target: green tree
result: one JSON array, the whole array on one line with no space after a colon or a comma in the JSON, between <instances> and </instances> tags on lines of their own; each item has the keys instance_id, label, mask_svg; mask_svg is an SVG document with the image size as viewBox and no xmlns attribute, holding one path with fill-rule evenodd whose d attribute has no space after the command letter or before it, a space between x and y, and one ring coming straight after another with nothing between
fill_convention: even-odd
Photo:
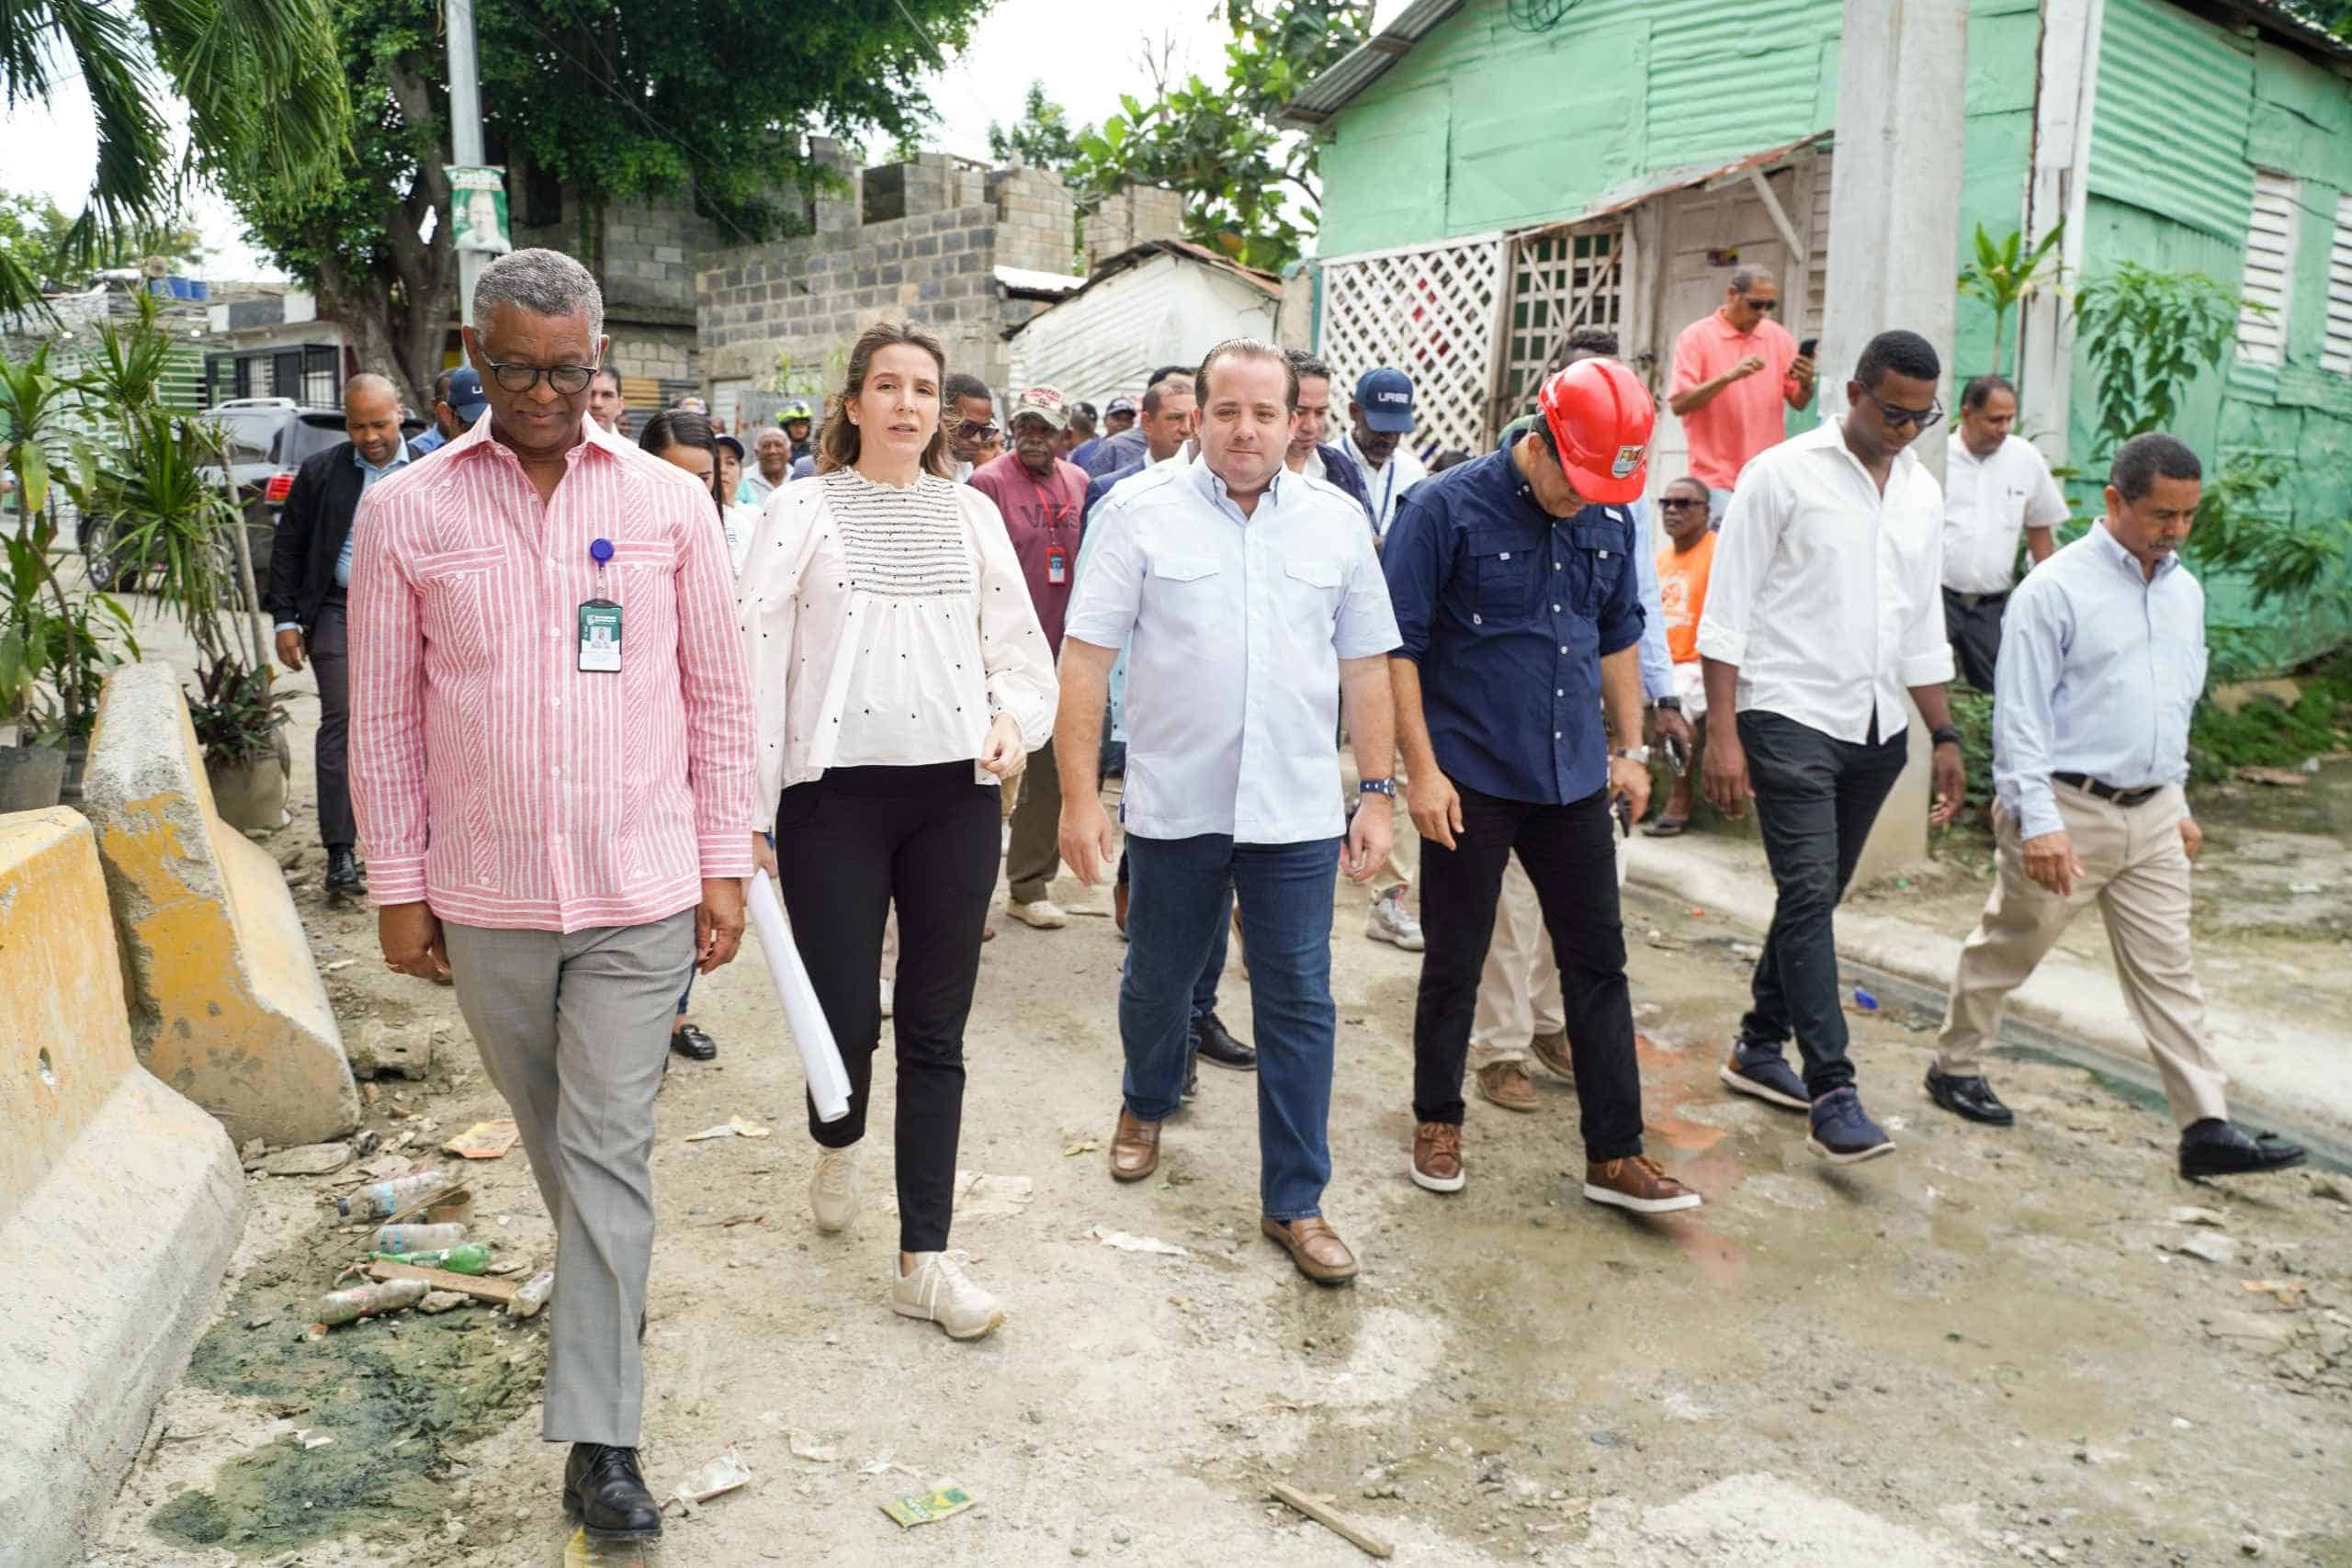
<instances>
[{"instance_id":1,"label":"green tree","mask_svg":"<svg viewBox=\"0 0 2352 1568\"><path fill-rule=\"evenodd\" d=\"M0 252L28 276L69 289L83 288L96 271L139 265L150 257L160 256L178 270L191 270L202 262L206 252L199 231L183 217L159 226L140 225L102 234L94 250L77 256L70 236L74 222L47 197L0 191Z\"/></svg>"},{"instance_id":2,"label":"green tree","mask_svg":"<svg viewBox=\"0 0 2352 1568\"><path fill-rule=\"evenodd\" d=\"M1275 118L1306 85L1371 34L1374 6L1367 0L1225 0L1229 36L1225 82L1213 85L1195 73L1178 83L1163 65L1154 70L1156 90L1148 104L1129 95L1099 131L1081 132L1071 178L1083 196L1103 194L1130 183L1162 185L1185 196L1189 234L1252 265L1276 270L1299 257L1305 234L1319 221L1318 145L1312 138L1280 127Z\"/></svg>"},{"instance_id":3,"label":"green tree","mask_svg":"<svg viewBox=\"0 0 2352 1568\"><path fill-rule=\"evenodd\" d=\"M1060 173L1079 160L1079 136L1091 130L1092 127L1072 128L1064 108L1049 99L1043 81L1033 81L1028 89L1022 118L1009 128L991 121L987 133L991 158L1001 164L1017 159L1026 165Z\"/></svg>"},{"instance_id":4,"label":"green tree","mask_svg":"<svg viewBox=\"0 0 2352 1568\"><path fill-rule=\"evenodd\" d=\"M77 74L89 97L97 146L96 173L84 212L66 227L62 240L74 266L91 265L111 233L169 226L177 211L187 164L172 148L168 93L186 102L191 155L209 169L273 178L293 188L313 187L325 176L345 145L348 115L327 0L31 0L0 6L0 101L11 106L50 103L62 82ZM0 310L36 302L40 279L26 270L14 248L0 249Z\"/></svg>"},{"instance_id":5,"label":"green tree","mask_svg":"<svg viewBox=\"0 0 2352 1568\"><path fill-rule=\"evenodd\" d=\"M808 202L831 174L808 155L810 133L899 139L921 130L928 111L919 78L962 45L987 0L714 0L653 13L613 0L504 0L476 11L485 146L518 193L534 174L574 192L579 222L566 247L602 271L605 209L610 203L685 192L730 241L750 242L800 231ZM351 335L363 363L404 381L416 400L440 367L447 332L458 314L458 269L448 233L447 56L435 0L333 0L356 125L350 149L324 189L310 190L270 176L223 181L254 241L310 286Z\"/></svg>"}]
</instances>

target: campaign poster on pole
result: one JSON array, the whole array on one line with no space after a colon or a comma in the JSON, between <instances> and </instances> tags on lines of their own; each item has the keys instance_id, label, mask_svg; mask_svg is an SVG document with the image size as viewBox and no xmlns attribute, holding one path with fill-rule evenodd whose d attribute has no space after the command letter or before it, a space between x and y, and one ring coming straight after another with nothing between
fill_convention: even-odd
<instances>
[{"instance_id":1,"label":"campaign poster on pole","mask_svg":"<svg viewBox=\"0 0 2352 1568\"><path fill-rule=\"evenodd\" d=\"M470 166L444 166L452 188L452 227L455 250L490 254L504 254L512 250L508 204L502 167Z\"/></svg>"}]
</instances>

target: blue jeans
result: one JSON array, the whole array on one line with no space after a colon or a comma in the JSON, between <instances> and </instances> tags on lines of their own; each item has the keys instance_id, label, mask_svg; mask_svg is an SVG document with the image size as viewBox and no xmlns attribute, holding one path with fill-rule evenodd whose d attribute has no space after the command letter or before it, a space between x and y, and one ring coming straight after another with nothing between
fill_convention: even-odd
<instances>
[{"instance_id":1,"label":"blue jeans","mask_svg":"<svg viewBox=\"0 0 2352 1568\"><path fill-rule=\"evenodd\" d=\"M1238 844L1224 834L1159 841L1130 835L1130 941L1120 993L1120 1024L1126 1063L1123 1087L1126 1110L1140 1120L1159 1122L1181 1104L1193 996L1212 951L1224 945L1227 901L1238 898L1248 937L1258 1077L1261 1213L1280 1223L1317 1215L1330 1169L1327 1127L1333 1069L1336 1013L1329 985L1333 883L1340 844L1338 839L1287 844Z\"/></svg>"},{"instance_id":2,"label":"blue jeans","mask_svg":"<svg viewBox=\"0 0 2352 1568\"><path fill-rule=\"evenodd\" d=\"M1209 953L1192 992L1191 1019L1195 1022L1216 1012L1219 982L1228 952L1228 936L1233 900L1229 880L1220 906L1216 930ZM1130 861L1124 846L1116 869L1116 882L1122 886L1131 886Z\"/></svg>"}]
</instances>

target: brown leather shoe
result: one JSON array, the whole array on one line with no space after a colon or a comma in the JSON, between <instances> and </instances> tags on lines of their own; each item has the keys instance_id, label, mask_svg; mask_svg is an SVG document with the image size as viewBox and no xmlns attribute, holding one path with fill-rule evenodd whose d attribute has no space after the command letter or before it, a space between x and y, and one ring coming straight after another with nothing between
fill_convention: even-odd
<instances>
[{"instance_id":1,"label":"brown leather shoe","mask_svg":"<svg viewBox=\"0 0 2352 1568\"><path fill-rule=\"evenodd\" d=\"M1557 1076L1573 1080L1573 1061L1568 1041L1565 1032L1538 1032L1531 1038L1530 1047L1532 1054L1544 1067Z\"/></svg>"},{"instance_id":2,"label":"brown leather shoe","mask_svg":"<svg viewBox=\"0 0 2352 1568\"><path fill-rule=\"evenodd\" d=\"M1122 1107L1109 1152L1110 1173L1119 1181L1136 1181L1153 1175L1159 1160L1161 1122L1137 1119Z\"/></svg>"},{"instance_id":3,"label":"brown leather shoe","mask_svg":"<svg viewBox=\"0 0 2352 1568\"><path fill-rule=\"evenodd\" d=\"M1329 1224L1321 1217L1310 1217L1284 1223L1269 1218L1261 1219L1263 1234L1284 1247L1302 1274L1319 1284L1339 1284L1354 1279L1359 1266L1351 1252Z\"/></svg>"},{"instance_id":4,"label":"brown leather shoe","mask_svg":"<svg viewBox=\"0 0 2352 1568\"><path fill-rule=\"evenodd\" d=\"M1700 1207L1702 1196L1663 1172L1656 1162L1641 1156L1603 1162L1589 1162L1582 1193L1588 1200L1643 1213L1658 1213Z\"/></svg>"},{"instance_id":5,"label":"brown leather shoe","mask_svg":"<svg viewBox=\"0 0 2352 1568\"><path fill-rule=\"evenodd\" d=\"M1452 1192L1461 1190L1467 1180L1461 1156L1462 1129L1458 1124L1441 1122L1420 1122L1416 1129L1411 1171L1412 1181L1426 1190L1438 1192Z\"/></svg>"},{"instance_id":6,"label":"brown leather shoe","mask_svg":"<svg viewBox=\"0 0 2352 1568\"><path fill-rule=\"evenodd\" d=\"M1478 1088L1484 1098L1501 1108L1514 1111L1532 1112L1541 1108L1540 1097L1525 1066L1518 1061L1497 1061L1479 1068L1476 1077Z\"/></svg>"}]
</instances>

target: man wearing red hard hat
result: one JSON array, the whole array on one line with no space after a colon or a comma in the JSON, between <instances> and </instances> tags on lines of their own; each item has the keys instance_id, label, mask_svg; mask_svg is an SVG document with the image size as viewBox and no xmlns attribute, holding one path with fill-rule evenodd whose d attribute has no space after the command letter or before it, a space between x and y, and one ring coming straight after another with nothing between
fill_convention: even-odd
<instances>
[{"instance_id":1,"label":"man wearing red hard hat","mask_svg":"<svg viewBox=\"0 0 2352 1568\"><path fill-rule=\"evenodd\" d=\"M1391 665L1412 819L1422 837L1421 882L1427 936L1414 1024L1416 1131L1411 1178L1427 1190L1458 1191L1466 1180L1461 1148L1464 1076L1476 993L1508 859L1516 852L1535 887L1558 962L1586 1152L1585 1197L1646 1214L1698 1207L1702 1198L1643 1156L1641 1094L1614 863L1612 804L1621 797L1637 819L1649 797L1637 646L1643 630L1630 503L1641 495L1656 410L1639 379L1618 361L1592 358L1558 372L1542 387L1537 423L1508 448L1456 466L1417 485L1403 502L1381 558L1401 637Z\"/></svg>"}]
</instances>

